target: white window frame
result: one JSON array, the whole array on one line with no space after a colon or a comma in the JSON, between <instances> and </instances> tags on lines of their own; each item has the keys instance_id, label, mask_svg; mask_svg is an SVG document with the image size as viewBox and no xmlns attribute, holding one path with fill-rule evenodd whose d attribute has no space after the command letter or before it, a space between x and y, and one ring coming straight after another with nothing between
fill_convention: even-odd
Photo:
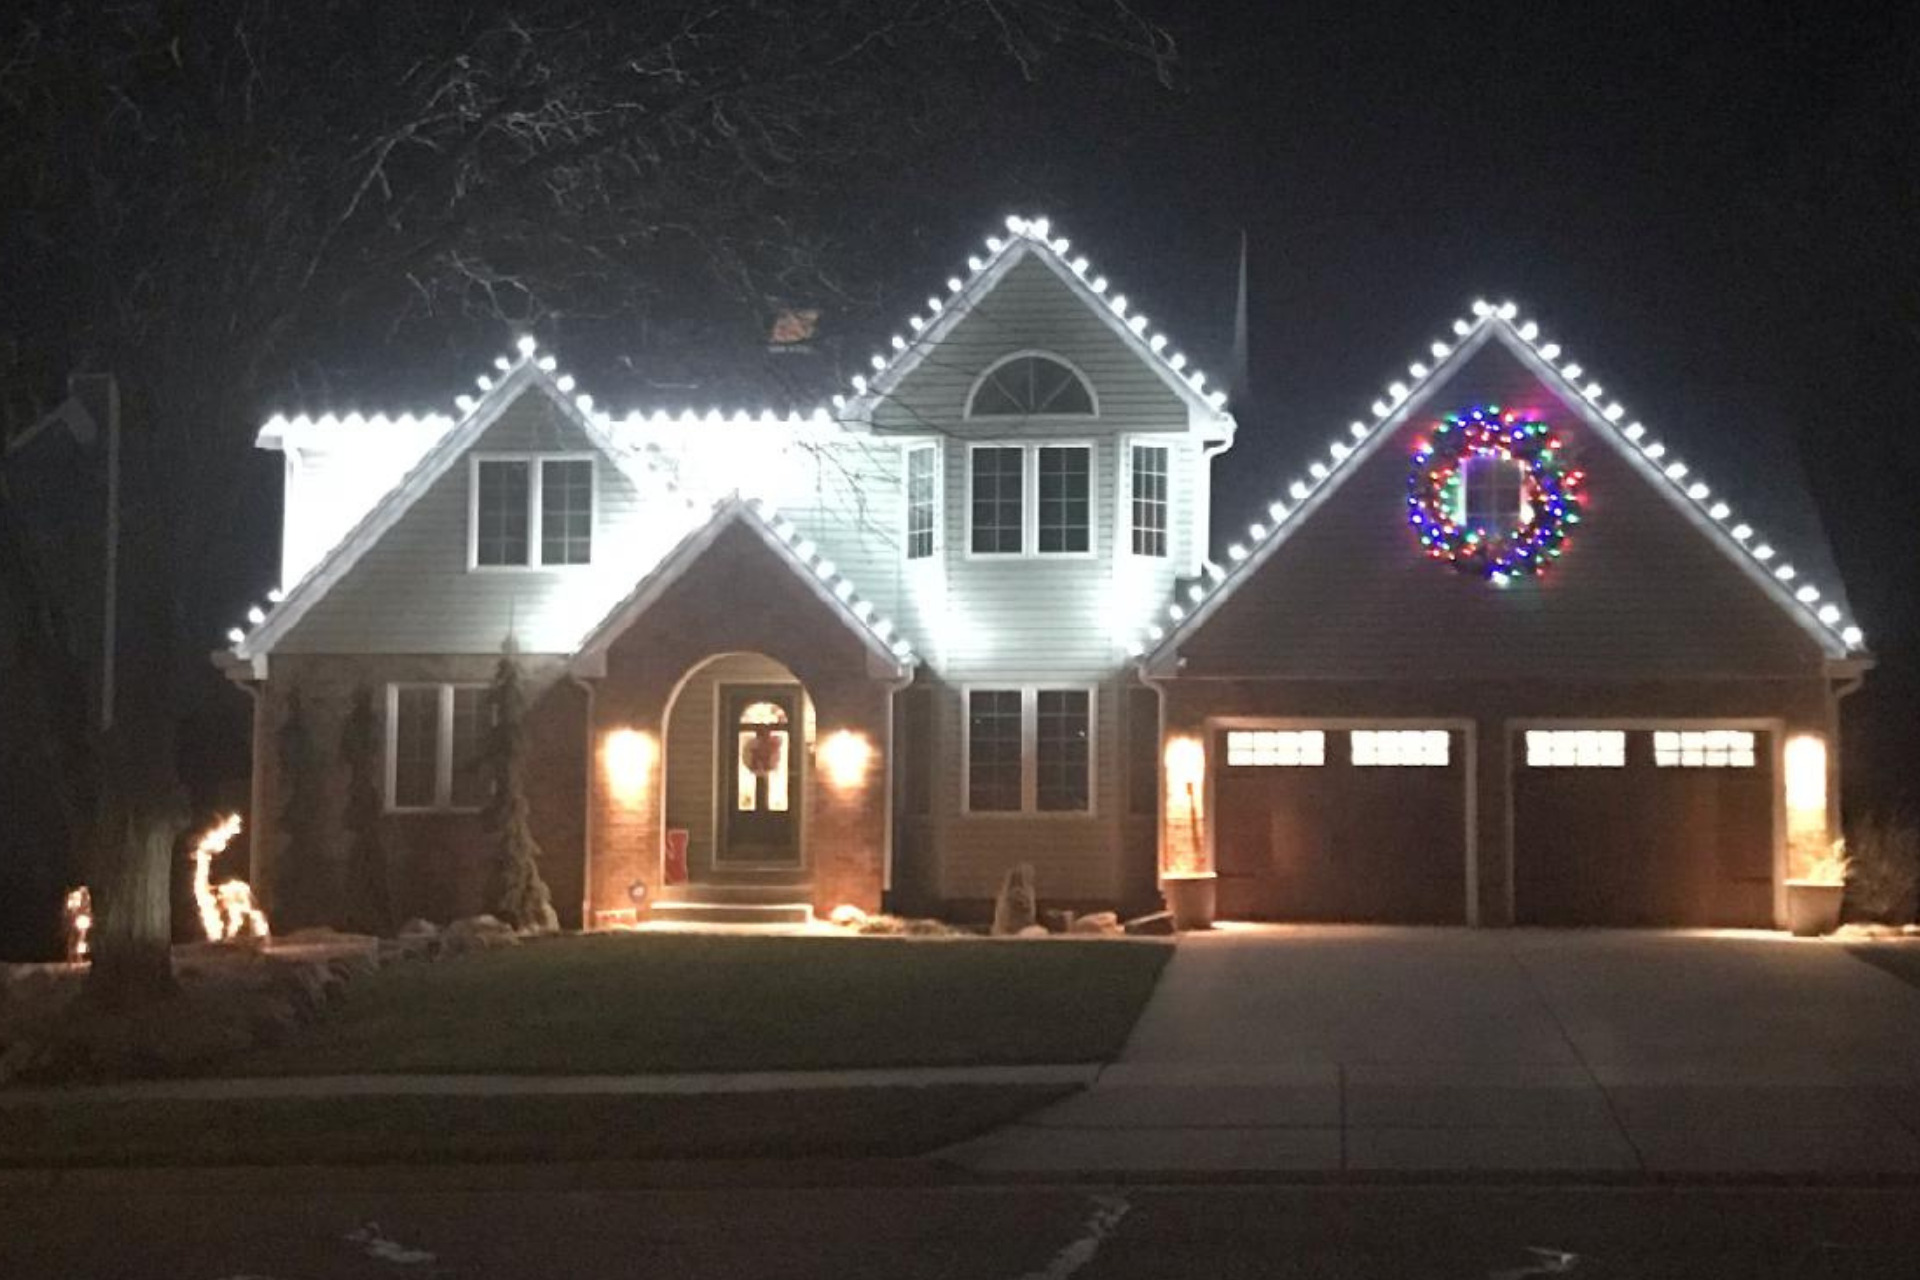
<instances>
[{"instance_id":1,"label":"white window frame","mask_svg":"<svg viewBox=\"0 0 1920 1280\"><path fill-rule=\"evenodd\" d=\"M452 803L453 773L453 730L455 689L487 689L486 682L399 681L387 683L385 702L383 782L384 811L396 814L433 813L478 813L483 805L457 806ZM439 691L435 738L435 792L433 804L425 805L401 805L396 802L397 779L398 711L399 696L402 690L430 689Z\"/></svg>"},{"instance_id":2,"label":"white window frame","mask_svg":"<svg viewBox=\"0 0 1920 1280\"><path fill-rule=\"evenodd\" d=\"M1758 735L1752 730L1715 728L1711 729L1656 729L1652 731L1652 753L1655 766L1662 769L1756 769L1759 765L1757 753Z\"/></svg>"},{"instance_id":3,"label":"white window frame","mask_svg":"<svg viewBox=\"0 0 1920 1280\"><path fill-rule=\"evenodd\" d=\"M1100 418L1100 397L1094 382L1077 363L1054 351L1036 348L1025 348L1005 354L991 362L971 383L964 402L963 415L964 419L991 422L1018 422L1038 420L1072 422ZM1086 391L1091 408L1091 413L1061 413L1045 412L1014 414L975 414L973 407L979 391L989 378L1003 367L1017 360L1036 357L1062 365L1074 374Z\"/></svg>"},{"instance_id":4,"label":"white window frame","mask_svg":"<svg viewBox=\"0 0 1920 1280\"><path fill-rule=\"evenodd\" d=\"M1050 561L1092 560L1099 555L1100 458L1097 443L1091 439L1067 438L1038 441L986 440L969 442L966 465L965 555L969 560L1002 561L1020 559ZM1088 492L1087 549L1083 551L1040 551L1039 546L1039 520L1040 498L1039 461L1041 450L1074 449L1085 451L1088 464ZM974 549L974 496L975 482L974 453L983 449L1018 449L1022 453L1021 548L1017 551L983 552Z\"/></svg>"},{"instance_id":5,"label":"white window frame","mask_svg":"<svg viewBox=\"0 0 1920 1280\"><path fill-rule=\"evenodd\" d=\"M944 452L938 441L906 445L902 452L901 490L902 504L903 558L910 564L932 563L939 559L945 543ZM922 451L932 455L932 497L931 546L927 555L915 557L912 552L913 506L911 487L913 457ZM971 520L969 506L969 538Z\"/></svg>"},{"instance_id":6,"label":"white window frame","mask_svg":"<svg viewBox=\"0 0 1920 1280\"><path fill-rule=\"evenodd\" d=\"M1100 689L1098 684L1069 682L1047 682L1031 684L993 683L966 684L961 687L960 813L964 816L983 819L1017 818L1076 821L1095 817L1098 812ZM1017 810L974 810L971 806L971 697L976 693L1019 693L1021 697L1021 804ZM1074 810L1043 810L1038 807L1038 695L1042 692L1085 692L1088 706L1087 808Z\"/></svg>"},{"instance_id":7,"label":"white window frame","mask_svg":"<svg viewBox=\"0 0 1920 1280\"><path fill-rule=\"evenodd\" d=\"M565 572L592 568L599 553L598 517L600 513L598 477L598 454L577 452L476 452L469 457L467 567L470 572ZM526 462L529 468L528 501L528 561L523 564L482 565L478 560L479 474L482 463L509 463ZM584 462L590 465L589 498L589 555L587 561L576 564L548 565L542 562L542 523L545 462Z\"/></svg>"},{"instance_id":8,"label":"white window frame","mask_svg":"<svg viewBox=\"0 0 1920 1280\"><path fill-rule=\"evenodd\" d=\"M1296 728L1276 726L1251 725L1226 727L1226 759L1221 763L1227 768L1324 768L1326 730L1319 728ZM1235 760L1235 737L1242 734L1250 736L1237 745L1256 754L1260 754L1260 742L1256 735L1270 735L1271 755L1278 757L1289 756L1294 758L1250 759ZM1283 743L1288 748L1283 752L1279 749Z\"/></svg>"},{"instance_id":9,"label":"white window frame","mask_svg":"<svg viewBox=\"0 0 1920 1280\"><path fill-rule=\"evenodd\" d=\"M1451 734L1442 729L1385 727L1376 728L1369 727L1348 730L1349 763L1356 768L1408 768L1449 767L1451 763Z\"/></svg>"},{"instance_id":10,"label":"white window frame","mask_svg":"<svg viewBox=\"0 0 1920 1280\"><path fill-rule=\"evenodd\" d=\"M1552 727L1530 726L1523 729L1523 763L1526 768L1585 769L1624 769L1627 764L1628 743L1626 730L1608 726L1582 727ZM1560 754L1562 747L1574 753L1571 759L1536 759L1536 749L1550 756ZM1586 760L1580 758L1583 747L1595 748ZM1610 749L1612 745L1618 747L1617 755Z\"/></svg>"},{"instance_id":11,"label":"white window frame","mask_svg":"<svg viewBox=\"0 0 1920 1280\"><path fill-rule=\"evenodd\" d=\"M1117 488L1116 503L1121 510L1116 535L1122 553L1133 559L1151 562L1172 560L1175 538L1173 481L1175 451L1172 443L1163 437L1135 435L1123 437L1119 443L1123 452L1119 460L1121 483ZM1136 531L1134 486L1136 474L1133 452L1137 449L1156 449L1164 456L1163 477L1166 485L1163 536L1165 550L1158 555L1134 550L1134 540Z\"/></svg>"}]
</instances>

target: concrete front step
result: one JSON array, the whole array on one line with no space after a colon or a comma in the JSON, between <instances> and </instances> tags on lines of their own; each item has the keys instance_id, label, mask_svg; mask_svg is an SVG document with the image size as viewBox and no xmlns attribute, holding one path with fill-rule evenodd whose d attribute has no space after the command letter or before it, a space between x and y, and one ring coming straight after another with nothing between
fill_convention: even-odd
<instances>
[{"instance_id":1,"label":"concrete front step","mask_svg":"<svg viewBox=\"0 0 1920 1280\"><path fill-rule=\"evenodd\" d=\"M655 922L679 924L720 924L763 925L784 927L807 924L812 918L811 904L807 902L726 902L656 901L650 914Z\"/></svg>"},{"instance_id":2,"label":"concrete front step","mask_svg":"<svg viewBox=\"0 0 1920 1280\"><path fill-rule=\"evenodd\" d=\"M658 892L656 906L667 904L746 905L784 905L812 900L812 884L810 880L798 882L759 881L709 882L664 886Z\"/></svg>"}]
</instances>

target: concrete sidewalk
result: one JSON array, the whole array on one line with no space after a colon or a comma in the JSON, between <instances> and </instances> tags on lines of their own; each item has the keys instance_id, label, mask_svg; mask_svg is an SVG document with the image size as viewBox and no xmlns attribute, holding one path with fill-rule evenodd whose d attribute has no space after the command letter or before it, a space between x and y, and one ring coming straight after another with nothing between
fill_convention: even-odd
<instances>
[{"instance_id":1,"label":"concrete sidewalk","mask_svg":"<svg viewBox=\"0 0 1920 1280\"><path fill-rule=\"evenodd\" d=\"M204 1078L120 1082L102 1085L0 1090L0 1113L9 1105L98 1102L133 1102L166 1099L238 1100L243 1099L410 1096L482 1097L683 1095L971 1085L1091 1085L1101 1069L1098 1064L1043 1064L1005 1066L897 1068L684 1074L555 1076L382 1074L342 1076Z\"/></svg>"},{"instance_id":2,"label":"concrete sidewalk","mask_svg":"<svg viewBox=\"0 0 1920 1280\"><path fill-rule=\"evenodd\" d=\"M943 1156L980 1173L1525 1172L1549 1174L1920 1175L1920 993L1833 945L1775 938L1619 932L1247 928L1185 938L1123 1054L1089 1089L1009 1128L950 1149Z\"/></svg>"}]
</instances>

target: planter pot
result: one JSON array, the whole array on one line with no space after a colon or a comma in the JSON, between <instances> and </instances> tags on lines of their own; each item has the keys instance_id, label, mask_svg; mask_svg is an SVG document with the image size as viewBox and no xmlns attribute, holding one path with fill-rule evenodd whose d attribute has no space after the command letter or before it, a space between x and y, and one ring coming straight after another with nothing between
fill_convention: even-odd
<instances>
[{"instance_id":1,"label":"planter pot","mask_svg":"<svg viewBox=\"0 0 1920 1280\"><path fill-rule=\"evenodd\" d=\"M1213 872L1196 875L1166 876L1160 882L1168 911L1173 915L1175 927L1182 931L1207 930L1213 926L1216 906L1217 877Z\"/></svg>"},{"instance_id":2,"label":"planter pot","mask_svg":"<svg viewBox=\"0 0 1920 1280\"><path fill-rule=\"evenodd\" d=\"M1786 885L1788 925L1791 934L1798 937L1812 937L1832 933L1839 927L1845 885L1789 880Z\"/></svg>"}]
</instances>

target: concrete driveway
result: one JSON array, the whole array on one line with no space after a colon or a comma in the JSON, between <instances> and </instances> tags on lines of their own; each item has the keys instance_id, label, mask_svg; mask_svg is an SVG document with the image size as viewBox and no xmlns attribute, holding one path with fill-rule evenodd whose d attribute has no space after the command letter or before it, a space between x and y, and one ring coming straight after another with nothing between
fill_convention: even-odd
<instances>
[{"instance_id":1,"label":"concrete driveway","mask_svg":"<svg viewBox=\"0 0 1920 1280\"><path fill-rule=\"evenodd\" d=\"M1575 1174L1920 1174L1920 992L1830 944L1773 937L1646 932L1245 927L1185 937L1125 1050L1090 1089L1016 1126L950 1150L951 1159L993 1172L1496 1171Z\"/></svg>"}]
</instances>

